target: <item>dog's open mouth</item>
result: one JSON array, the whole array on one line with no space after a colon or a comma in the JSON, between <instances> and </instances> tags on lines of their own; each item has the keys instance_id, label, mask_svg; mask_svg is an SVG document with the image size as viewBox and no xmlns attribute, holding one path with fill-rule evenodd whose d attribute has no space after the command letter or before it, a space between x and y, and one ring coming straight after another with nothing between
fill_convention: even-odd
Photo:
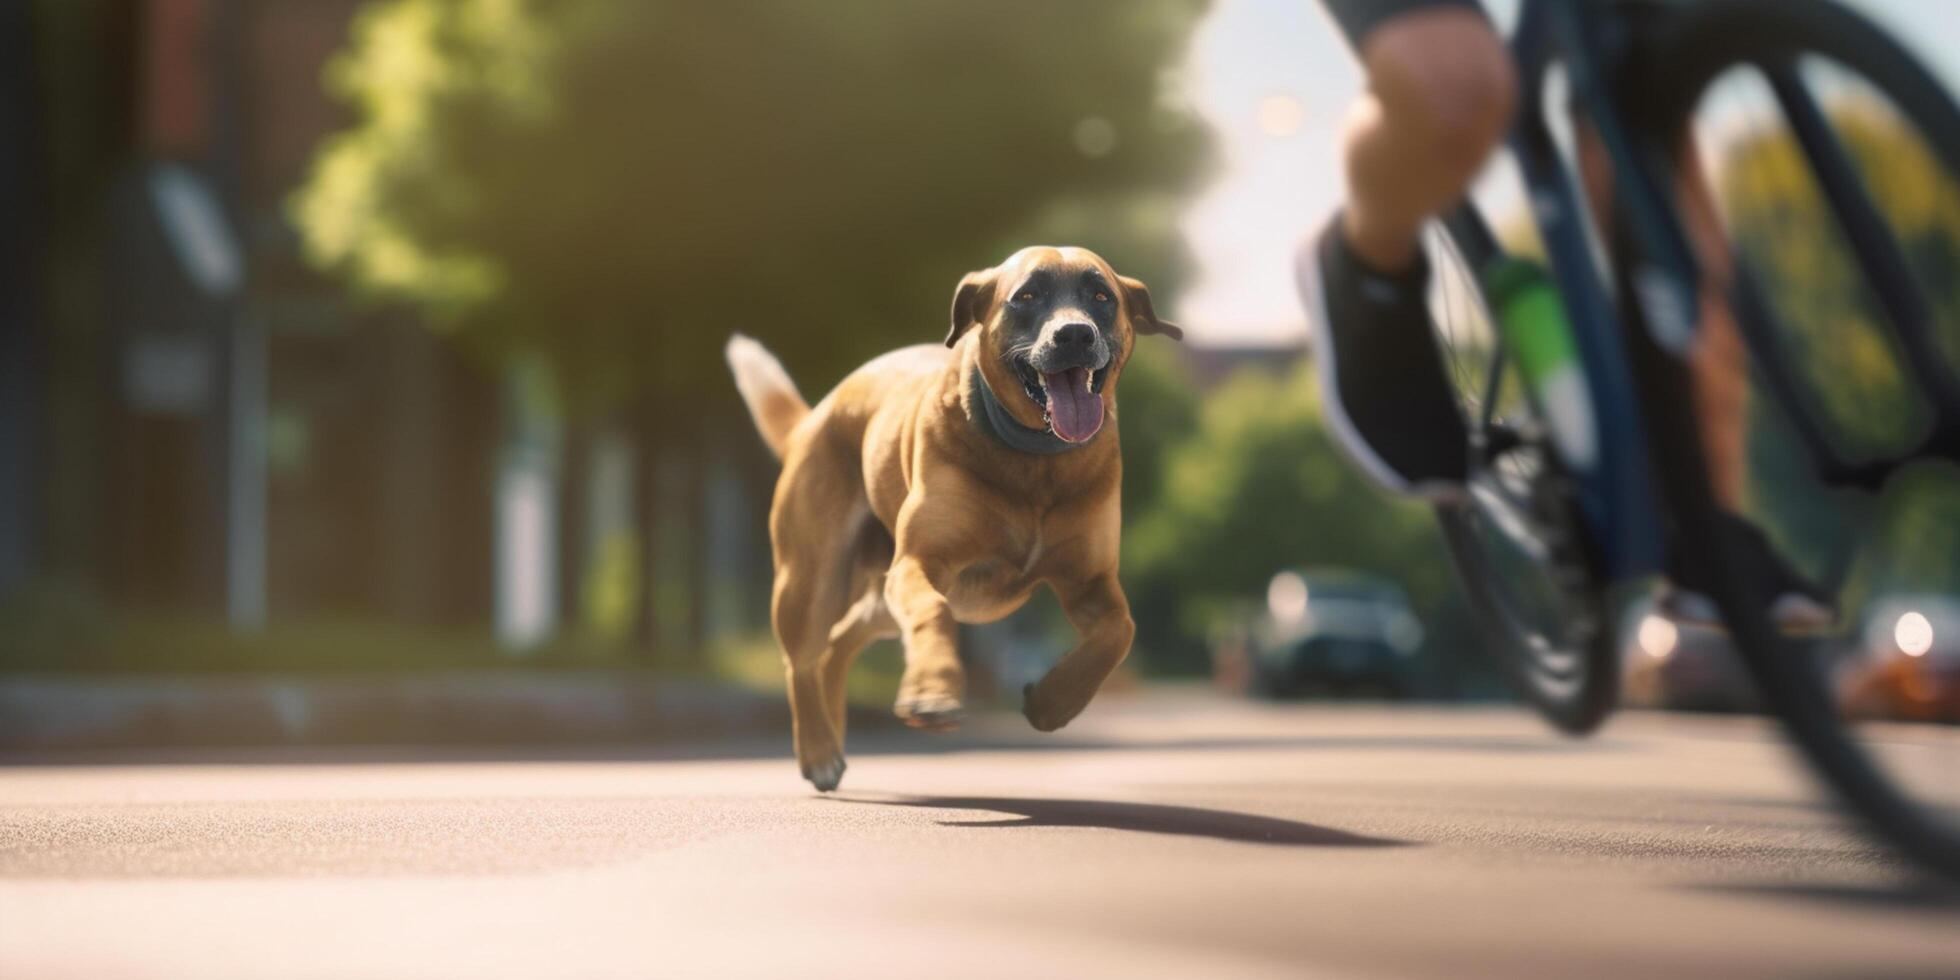
<instances>
[{"instance_id":1,"label":"dog's open mouth","mask_svg":"<svg viewBox=\"0 0 1960 980\"><path fill-rule=\"evenodd\" d=\"M1104 409L1100 394L1108 375L1108 366L1091 371L1088 367L1075 367L1053 372L1039 372L1026 360L1016 359L1014 363L1018 378L1029 398L1044 409L1050 430L1065 442L1080 443L1092 438L1100 429L1104 420Z\"/></svg>"}]
</instances>

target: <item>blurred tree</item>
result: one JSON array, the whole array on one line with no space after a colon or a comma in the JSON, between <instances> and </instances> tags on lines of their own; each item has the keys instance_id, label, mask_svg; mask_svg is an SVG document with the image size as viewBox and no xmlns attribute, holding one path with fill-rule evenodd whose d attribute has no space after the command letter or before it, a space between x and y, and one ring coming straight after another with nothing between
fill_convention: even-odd
<instances>
[{"instance_id":1,"label":"blurred tree","mask_svg":"<svg viewBox=\"0 0 1960 980\"><path fill-rule=\"evenodd\" d=\"M1925 420L1880 307L1857 266L1788 130L1778 127L1759 131L1737 141L1727 153L1719 188L1737 245L1760 277L1789 347L1791 367L1815 398L1830 432L1854 455L1894 447ZM1899 238L1936 313L1934 327L1951 361L1960 366L1960 190L1940 169L1927 146L1881 103L1857 99L1834 105L1831 120L1861 171L1873 198Z\"/></svg>"},{"instance_id":2,"label":"blurred tree","mask_svg":"<svg viewBox=\"0 0 1960 980\"><path fill-rule=\"evenodd\" d=\"M1157 665L1170 671L1203 669L1202 642L1213 622L1247 600L1262 601L1271 575L1286 567L1333 565L1378 572L1403 584L1431 626L1451 588L1450 572L1429 512L1421 506L1392 500L1366 483L1328 439L1310 363L1302 361L1281 378L1253 369L1241 370L1208 396L1199 409L1194 432L1168 450L1158 490L1147 512L1138 515L1125 542L1124 575L1139 622L1139 642Z\"/></svg>"},{"instance_id":3,"label":"blurred tree","mask_svg":"<svg viewBox=\"0 0 1960 980\"><path fill-rule=\"evenodd\" d=\"M1790 132L1778 126L1748 133L1727 146L1719 189L1735 244L1764 287L1789 355L1789 367L1839 451L1854 459L1902 449L1923 432L1930 414L1912 384L1882 308L1860 272ZM1852 563L1850 606L1864 594L1917 584L1921 590L1960 589L1960 527L1950 521L1960 492L1954 477L1922 474L1889 492L1882 512L1869 507L1869 496L1819 488L1801 443L1767 397L1752 399L1751 506L1777 531L1781 542L1809 568L1828 577ZM1900 243L1934 314L1932 327L1950 365L1960 370L1960 187L1887 104L1851 89L1829 107L1832 124L1860 170L1866 187ZM1846 552L1854 539L1874 546L1861 556Z\"/></svg>"},{"instance_id":4,"label":"blurred tree","mask_svg":"<svg viewBox=\"0 0 1960 980\"><path fill-rule=\"evenodd\" d=\"M1196 426L1199 398L1176 351L1161 341L1147 341L1138 345L1119 382L1119 409L1124 466L1122 504L1126 526L1133 526L1142 516L1153 511L1161 500L1170 450L1187 438Z\"/></svg>"},{"instance_id":5,"label":"blurred tree","mask_svg":"<svg viewBox=\"0 0 1960 980\"><path fill-rule=\"evenodd\" d=\"M47 483L38 492L43 507L37 534L45 572L79 606L90 604L116 572L106 557L104 515L114 496L108 489L114 456L104 448L116 402L102 371L112 352L106 328L114 290L105 289L104 274L113 242L108 202L117 176L127 171L137 152L139 35L135 5L107 0L35 0L31 6L31 55L18 67L31 70L35 139L30 142L40 179L25 188L36 200L35 214L8 213L8 220L37 236L34 272L40 275L41 347L28 369L44 372L39 381L47 429L38 446ZM11 396L29 397L27 387L8 392Z\"/></svg>"},{"instance_id":6,"label":"blurred tree","mask_svg":"<svg viewBox=\"0 0 1960 980\"><path fill-rule=\"evenodd\" d=\"M291 207L311 258L373 296L411 302L488 353L537 352L551 363L573 418L629 408L642 463L637 499L648 500L654 451L697 457L736 404L718 357L728 331L742 329L772 345L811 394L872 353L899 343L936 341L956 277L1004 256L1030 228L1079 233L1144 275L1174 269L1168 201L1196 178L1206 145L1201 127L1163 81L1202 5L1194 0L919 5L887 0L810 4L604 0L388 0L362 14L351 47L331 65L327 84L356 108L359 124L326 144Z\"/></svg>"}]
</instances>

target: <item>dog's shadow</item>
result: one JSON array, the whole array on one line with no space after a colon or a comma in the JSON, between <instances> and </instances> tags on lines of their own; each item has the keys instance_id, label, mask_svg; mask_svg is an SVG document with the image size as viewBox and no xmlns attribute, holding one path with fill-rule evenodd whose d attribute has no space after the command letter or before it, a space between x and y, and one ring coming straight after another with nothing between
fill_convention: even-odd
<instances>
[{"instance_id":1,"label":"dog's shadow","mask_svg":"<svg viewBox=\"0 0 1960 980\"><path fill-rule=\"evenodd\" d=\"M1090 828L1189 837L1274 846L1313 847L1410 847L1411 841L1363 835L1296 821L1207 808L1128 802L1068 799L989 797L831 796L829 800L857 804L984 811L1013 815L999 820L941 820L940 826L967 828Z\"/></svg>"}]
</instances>

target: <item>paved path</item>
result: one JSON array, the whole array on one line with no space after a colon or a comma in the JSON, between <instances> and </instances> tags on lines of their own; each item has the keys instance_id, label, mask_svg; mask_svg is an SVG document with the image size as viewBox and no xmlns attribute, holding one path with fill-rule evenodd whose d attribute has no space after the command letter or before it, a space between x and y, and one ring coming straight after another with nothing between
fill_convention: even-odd
<instances>
[{"instance_id":1,"label":"paved path","mask_svg":"<svg viewBox=\"0 0 1960 980\"><path fill-rule=\"evenodd\" d=\"M1105 699L1058 737L1036 736L1011 717L985 719L950 737L886 731L856 740L842 793L820 798L797 780L784 737L652 751L627 748L521 759L385 753L210 755L200 760L44 758L0 770L0 978L75 978L892 976L945 977L1960 977L1960 899L1923 889L1844 828L1766 730L1750 719L1624 716L1593 742L1566 743L1515 711L1252 706L1185 692Z\"/></svg>"}]
</instances>

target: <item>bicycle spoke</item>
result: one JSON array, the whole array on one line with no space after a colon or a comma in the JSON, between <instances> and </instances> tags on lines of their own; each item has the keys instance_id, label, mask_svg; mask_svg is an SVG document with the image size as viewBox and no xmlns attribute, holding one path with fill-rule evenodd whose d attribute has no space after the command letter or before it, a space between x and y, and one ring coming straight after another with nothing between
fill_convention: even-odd
<instances>
[{"instance_id":1,"label":"bicycle spoke","mask_svg":"<svg viewBox=\"0 0 1960 980\"><path fill-rule=\"evenodd\" d=\"M1434 263L1441 268L1436 274L1439 321L1437 332L1442 354L1459 403L1463 408L1474 410L1476 394L1465 361L1473 349L1466 329L1471 311L1467 310L1466 295L1471 287L1459 278L1465 266L1460 255L1441 232L1431 232L1435 251L1446 254L1447 261Z\"/></svg>"},{"instance_id":2,"label":"bicycle spoke","mask_svg":"<svg viewBox=\"0 0 1960 980\"><path fill-rule=\"evenodd\" d=\"M1677 558L1712 573L1706 583L1767 707L1779 715L1807 758L1867 825L1923 865L1960 878L1960 671L1960 446L1960 378L1941 322L1952 302L1952 188L1960 176L1960 106L1894 38L1832 0L1712 1L1673 5L1652 49L1639 52L1637 99L1654 107L1647 129L1665 138L1690 125L1709 138L1695 148L1724 154L1710 168L1736 255L1733 304L1744 343L1760 372L1740 420L1747 492L1731 501L1711 479L1704 445L1734 453L1733 431L1696 433L1701 419L1659 391L1650 395ZM1787 630L1773 592L1814 592L1830 609L1828 629L1800 634ZM1674 367L1638 348L1650 385ZM1736 113L1730 93L1776 113L1770 120ZM1843 494L1847 484L1875 493Z\"/></svg>"},{"instance_id":3,"label":"bicycle spoke","mask_svg":"<svg viewBox=\"0 0 1960 980\"><path fill-rule=\"evenodd\" d=\"M1934 320L1928 302L1910 272L1911 266L1868 192L1854 164L1817 103L1797 75L1794 66L1787 62L1763 66L1763 71L1864 276L1869 280L1906 354L1906 364L1947 419L1960 418L1960 395L1938 367L1944 357L1930 338Z\"/></svg>"},{"instance_id":4,"label":"bicycle spoke","mask_svg":"<svg viewBox=\"0 0 1960 980\"><path fill-rule=\"evenodd\" d=\"M1756 359L1761 375L1803 446L1819 479L1828 484L1875 491L1884 474L1868 474L1842 457L1830 443L1818 421L1813 404L1791 376L1784 339L1789 329L1779 323L1769 303L1765 301L1747 259L1739 254L1735 256L1736 279L1731 297L1738 327Z\"/></svg>"},{"instance_id":5,"label":"bicycle spoke","mask_svg":"<svg viewBox=\"0 0 1960 980\"><path fill-rule=\"evenodd\" d=\"M1506 349L1506 343L1500 331L1493 340L1490 360L1481 408L1480 431L1490 432L1494 422L1496 409L1503 392L1504 368Z\"/></svg>"}]
</instances>

